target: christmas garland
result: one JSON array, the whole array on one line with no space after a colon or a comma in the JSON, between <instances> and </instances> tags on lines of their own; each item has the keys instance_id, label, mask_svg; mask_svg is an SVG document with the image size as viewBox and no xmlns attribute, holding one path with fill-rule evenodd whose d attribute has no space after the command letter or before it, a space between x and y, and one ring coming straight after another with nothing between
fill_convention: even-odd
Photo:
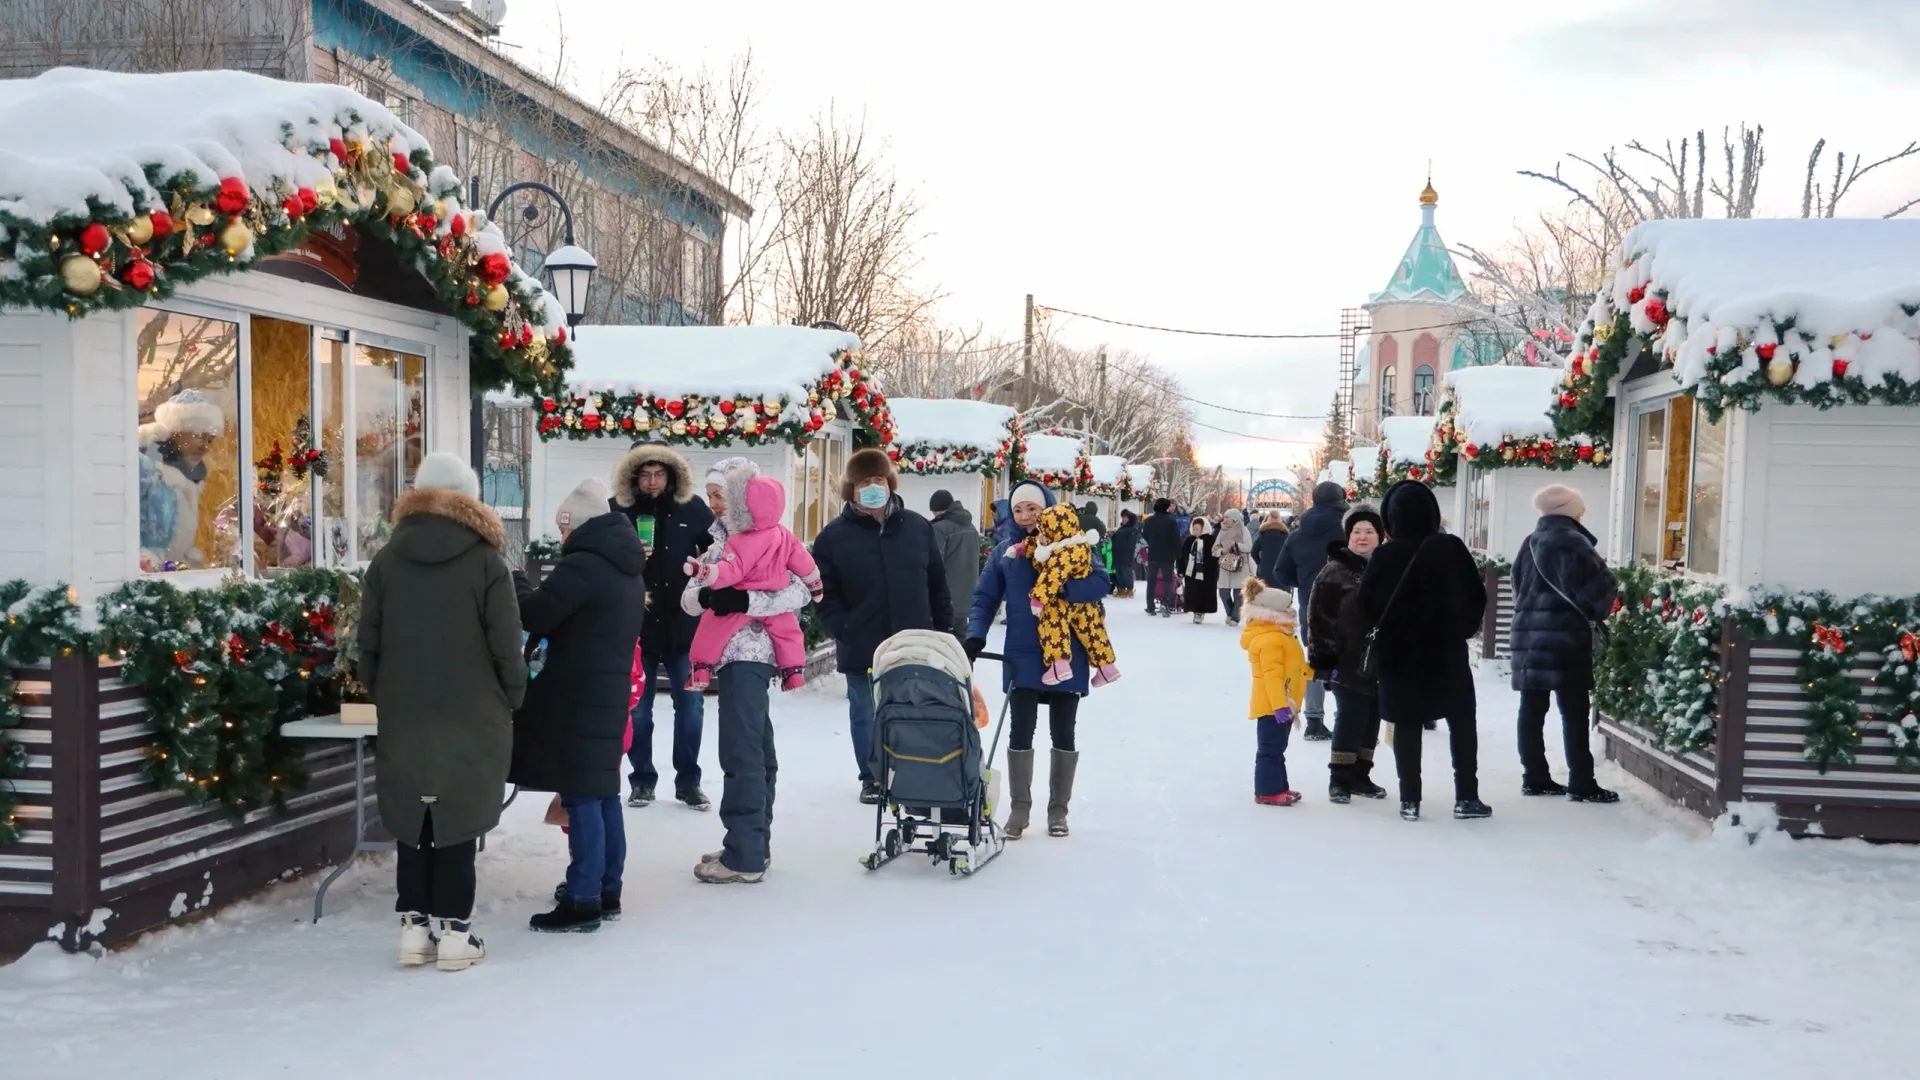
<instances>
[{"instance_id":1,"label":"christmas garland","mask_svg":"<svg viewBox=\"0 0 1920 1080\"><path fill-rule=\"evenodd\" d=\"M1427 459L1435 484L1456 483L1461 460L1486 470L1508 467L1533 467L1565 472L1583 464L1605 468L1612 457L1611 429L1604 433L1577 433L1563 437L1523 436L1504 436L1495 444L1475 444L1461 435L1454 417L1452 394L1442 404ZM1606 421L1611 424L1611 412Z\"/></svg>"},{"instance_id":2,"label":"christmas garland","mask_svg":"<svg viewBox=\"0 0 1920 1080\"><path fill-rule=\"evenodd\" d=\"M1084 493L1092 489L1093 481L1090 461L1083 448L1076 456L1073 465L1067 470L1033 469L1026 458L1025 434L1016 433L1013 442L1013 451L1010 462L1010 475L1015 483L1026 480L1033 480L1064 495ZM1066 437L1060 429L1054 428L1044 433L1051 436Z\"/></svg>"},{"instance_id":3,"label":"christmas garland","mask_svg":"<svg viewBox=\"0 0 1920 1080\"><path fill-rule=\"evenodd\" d=\"M834 353L834 367L808 388L804 403L779 393L764 396L687 394L670 398L639 390L628 392L582 390L577 393L556 392L540 399L537 431L542 439L645 438L676 445L713 446L786 443L799 450L836 415L836 404L844 404L853 416L884 445L892 442L896 429L884 395L851 352Z\"/></svg>"},{"instance_id":4,"label":"christmas garland","mask_svg":"<svg viewBox=\"0 0 1920 1080\"><path fill-rule=\"evenodd\" d=\"M901 472L917 475L972 473L994 475L1006 468L1011 452L1009 439L991 453L972 446L958 446L923 442L906 444L892 448L894 458Z\"/></svg>"},{"instance_id":5,"label":"christmas garland","mask_svg":"<svg viewBox=\"0 0 1920 1080\"><path fill-rule=\"evenodd\" d=\"M1503 577L1510 576L1513 561L1496 552L1490 552L1477 549L1470 549L1470 553L1475 561L1476 567L1484 573L1488 568L1494 569L1498 575Z\"/></svg>"},{"instance_id":6,"label":"christmas garland","mask_svg":"<svg viewBox=\"0 0 1920 1080\"><path fill-rule=\"evenodd\" d=\"M1910 627L1896 627L1900 632L1897 640L1883 650L1883 663L1875 681L1885 700L1884 718L1898 768L1920 769L1920 619Z\"/></svg>"},{"instance_id":7,"label":"christmas garland","mask_svg":"<svg viewBox=\"0 0 1920 1080\"><path fill-rule=\"evenodd\" d=\"M528 542L525 549L525 560L529 563L550 563L559 561L562 553L562 543L558 538L548 534Z\"/></svg>"},{"instance_id":8,"label":"christmas garland","mask_svg":"<svg viewBox=\"0 0 1920 1080\"><path fill-rule=\"evenodd\" d=\"M442 304L471 330L470 377L477 388L507 385L528 394L556 383L571 363L565 328L554 323L555 304L543 289L513 266L500 230L461 206L459 179L424 150L402 151L399 130L375 127L351 108L327 123L311 119L297 133L293 123L282 123L282 143L291 154L308 156L325 166L311 185L296 187L278 178L271 189L250 187L247 178L229 175L210 186L190 169L167 174L159 163L143 163L144 182L124 182L133 214L97 198L88 198L89 215L62 213L43 221L22 215L22 202L0 200L0 282L0 306L62 311L76 319L101 311L138 307L212 275L241 272L263 257L286 252L328 226L347 225L394 245L404 261L418 267Z\"/></svg>"},{"instance_id":9,"label":"christmas garland","mask_svg":"<svg viewBox=\"0 0 1920 1080\"><path fill-rule=\"evenodd\" d=\"M26 755L24 748L8 734L20 724L22 717L15 695L14 671L34 667L56 655L66 655L86 644L70 589L63 584L36 589L19 580L0 583L0 666L0 845L15 842L21 836L14 816L19 802L10 782L24 771Z\"/></svg>"},{"instance_id":10,"label":"christmas garland","mask_svg":"<svg viewBox=\"0 0 1920 1080\"><path fill-rule=\"evenodd\" d=\"M1619 589L1614 608L1607 622L1608 639L1605 651L1595 660L1595 705L1607 715L1642 728L1656 746L1675 754L1694 752L1712 745L1717 733L1717 690L1723 678L1716 650L1720 618L1726 614L1724 586L1666 574L1635 566L1615 569Z\"/></svg>"},{"instance_id":11,"label":"christmas garland","mask_svg":"<svg viewBox=\"0 0 1920 1080\"><path fill-rule=\"evenodd\" d=\"M1614 427L1614 403L1609 389L1613 379L1621 373L1631 349L1644 343L1634 334L1631 321L1625 312L1611 313L1605 296L1597 300L1578 336L1561 393L1550 409L1557 438L1567 440L1584 435L1598 447L1603 439L1609 447Z\"/></svg>"}]
</instances>

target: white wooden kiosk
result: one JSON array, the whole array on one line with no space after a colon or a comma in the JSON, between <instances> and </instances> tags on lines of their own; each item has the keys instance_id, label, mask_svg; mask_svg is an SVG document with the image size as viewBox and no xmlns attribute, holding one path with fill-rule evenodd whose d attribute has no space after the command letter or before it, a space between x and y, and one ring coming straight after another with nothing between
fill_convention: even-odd
<instances>
[{"instance_id":1,"label":"white wooden kiosk","mask_svg":"<svg viewBox=\"0 0 1920 1080\"><path fill-rule=\"evenodd\" d=\"M1016 411L1008 406L968 399L888 398L894 423L901 494L908 508L926 514L932 493L944 489L972 512L976 526L984 532L992 527L992 501L1003 496L1012 448Z\"/></svg>"},{"instance_id":2,"label":"white wooden kiosk","mask_svg":"<svg viewBox=\"0 0 1920 1080\"><path fill-rule=\"evenodd\" d=\"M753 459L766 474L787 483L791 529L809 543L840 509L839 485L847 457L860 444L885 445L893 434L886 400L858 367L860 342L842 331L777 326L701 327L587 326L574 341L574 367L565 397L535 402L540 438L530 450L528 501L531 539L550 535L558 504L586 477L609 481L615 467L635 442L656 441L672 445L688 459L697 482L713 464L732 455Z\"/></svg>"},{"instance_id":3,"label":"white wooden kiosk","mask_svg":"<svg viewBox=\"0 0 1920 1080\"><path fill-rule=\"evenodd\" d=\"M1057 429L1042 433L1023 433L1017 443L1017 454L1013 469L1014 481L1032 479L1052 489L1057 498L1069 498L1086 491L1091 482L1091 468L1082 440L1061 434Z\"/></svg>"},{"instance_id":4,"label":"white wooden kiosk","mask_svg":"<svg viewBox=\"0 0 1920 1080\"><path fill-rule=\"evenodd\" d=\"M1384 452L1386 472L1374 478L1374 483L1383 490L1401 479L1421 480L1431 485L1441 508L1443 530L1456 533L1459 520L1456 512L1455 489L1452 485L1434 485L1428 453L1438 417L1431 415L1387 417L1379 422L1381 448Z\"/></svg>"},{"instance_id":5,"label":"white wooden kiosk","mask_svg":"<svg viewBox=\"0 0 1920 1080\"><path fill-rule=\"evenodd\" d=\"M1116 455L1093 455L1088 458L1090 482L1086 494L1092 495L1102 518L1112 528L1118 527L1118 513L1125 504L1130 487L1126 471L1128 467L1124 457Z\"/></svg>"},{"instance_id":6,"label":"white wooden kiosk","mask_svg":"<svg viewBox=\"0 0 1920 1080\"><path fill-rule=\"evenodd\" d=\"M33 79L0 82L0 125L9 135L0 161L0 581L64 584L90 626L101 595L132 581L192 589L304 567L362 568L388 537L390 512L430 451L467 455L473 380L535 383L566 358L564 313L513 264L499 230L461 205L459 181L422 138L381 106L342 86L285 83L226 70L139 76L57 68ZM0 846L0 956L55 932L69 948L124 939L181 916L189 893L200 908L352 853L359 816L353 749L337 741L300 757L306 780L278 812L258 807L239 819L154 781L166 758L147 690L119 663L81 650L51 657L10 656L25 669L0 673L20 722L0 733L0 751L28 749L3 783L21 839Z\"/></svg>"},{"instance_id":7,"label":"white wooden kiosk","mask_svg":"<svg viewBox=\"0 0 1920 1080\"><path fill-rule=\"evenodd\" d=\"M1619 628L1661 635L1652 652L1666 666L1688 614L1714 631L1709 677L1686 685L1664 670L1643 673L1647 682L1708 687L1711 711L1689 728L1667 707L1601 719L1610 756L1673 798L1709 816L1768 803L1763 815L1793 833L1920 841L1920 693L1911 685L1920 643L1920 411L1920 220L1662 220L1638 226L1624 239L1613 277L1582 326L1567 392L1577 406L1590 394L1611 394L1617 467L1611 470L1611 546L1616 562L1656 572L1641 617ZM1723 625L1703 598L1715 594L1736 607ZM1818 682L1824 705L1808 696Z\"/></svg>"},{"instance_id":8,"label":"white wooden kiosk","mask_svg":"<svg viewBox=\"0 0 1920 1080\"><path fill-rule=\"evenodd\" d=\"M1122 499L1123 508L1132 510L1143 519L1150 510L1153 499L1153 466L1149 464L1130 464L1125 467L1127 486L1126 493Z\"/></svg>"}]
</instances>

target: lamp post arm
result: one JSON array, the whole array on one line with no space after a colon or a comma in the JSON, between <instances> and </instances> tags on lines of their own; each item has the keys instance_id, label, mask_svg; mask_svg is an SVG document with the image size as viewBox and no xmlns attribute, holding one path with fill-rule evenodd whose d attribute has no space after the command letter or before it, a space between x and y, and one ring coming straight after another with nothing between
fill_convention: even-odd
<instances>
[{"instance_id":1,"label":"lamp post arm","mask_svg":"<svg viewBox=\"0 0 1920 1080\"><path fill-rule=\"evenodd\" d=\"M575 244L574 222L570 206L563 197L553 188L543 183L534 181L521 181L513 184L502 190L492 201L487 210L488 218L493 218L508 196L520 190L537 190L549 196L558 204L563 215L564 243L568 245Z\"/></svg>"}]
</instances>

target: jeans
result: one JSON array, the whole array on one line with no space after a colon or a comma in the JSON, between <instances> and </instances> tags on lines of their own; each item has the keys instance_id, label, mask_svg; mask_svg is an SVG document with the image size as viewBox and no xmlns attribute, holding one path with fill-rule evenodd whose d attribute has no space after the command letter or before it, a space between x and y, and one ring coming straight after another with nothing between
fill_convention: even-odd
<instances>
[{"instance_id":1,"label":"jeans","mask_svg":"<svg viewBox=\"0 0 1920 1080\"><path fill-rule=\"evenodd\" d=\"M1338 705L1332 739L1330 769L1334 781L1344 786L1353 780L1367 777L1371 770L1378 741L1381 719L1377 696L1336 686L1333 692Z\"/></svg>"},{"instance_id":2,"label":"jeans","mask_svg":"<svg viewBox=\"0 0 1920 1080\"><path fill-rule=\"evenodd\" d=\"M603 895L618 893L621 889L626 849L622 803L618 796L592 797L563 796L561 801L568 814L570 862L566 874L567 893L573 900L598 902Z\"/></svg>"},{"instance_id":3,"label":"jeans","mask_svg":"<svg viewBox=\"0 0 1920 1080\"><path fill-rule=\"evenodd\" d=\"M1256 718L1257 745L1254 778L1255 796L1268 796L1277 795L1290 790L1285 756L1291 732L1291 717L1285 723L1270 714Z\"/></svg>"},{"instance_id":4,"label":"jeans","mask_svg":"<svg viewBox=\"0 0 1920 1080\"><path fill-rule=\"evenodd\" d=\"M874 744L875 704L871 675L863 673L847 673L845 677L851 739L858 766L859 781L864 785L875 783L873 742Z\"/></svg>"},{"instance_id":5,"label":"jeans","mask_svg":"<svg viewBox=\"0 0 1920 1080\"><path fill-rule=\"evenodd\" d=\"M1151 562L1148 567L1148 592L1146 609L1150 615L1156 612L1156 602L1170 608L1174 606L1176 583L1175 565L1170 562Z\"/></svg>"},{"instance_id":6,"label":"jeans","mask_svg":"<svg viewBox=\"0 0 1920 1080\"><path fill-rule=\"evenodd\" d=\"M714 680L719 694L718 751L725 780L718 813L726 831L721 862L730 870L747 873L763 872L770 852L770 828L778 768L770 717L770 684L777 671L771 664L735 661L717 669Z\"/></svg>"},{"instance_id":7,"label":"jeans","mask_svg":"<svg viewBox=\"0 0 1920 1080\"><path fill-rule=\"evenodd\" d=\"M1009 705L1012 723L1008 746L1010 750L1032 751L1038 722L1038 707L1043 702L1048 705L1051 744L1054 749L1067 752L1076 751L1075 728L1080 696L1069 692L1016 689L1011 692Z\"/></svg>"},{"instance_id":8,"label":"jeans","mask_svg":"<svg viewBox=\"0 0 1920 1080\"><path fill-rule=\"evenodd\" d=\"M1229 620L1237 622L1240 617L1241 596L1238 590L1230 588L1220 588L1218 592L1221 600L1221 609Z\"/></svg>"},{"instance_id":9,"label":"jeans","mask_svg":"<svg viewBox=\"0 0 1920 1080\"><path fill-rule=\"evenodd\" d=\"M399 912L417 912L438 918L468 920L473 914L476 889L476 870L477 840L441 847L434 846L431 809L426 814L417 844L397 843L396 882L398 895L395 910Z\"/></svg>"},{"instance_id":10,"label":"jeans","mask_svg":"<svg viewBox=\"0 0 1920 1080\"><path fill-rule=\"evenodd\" d=\"M703 700L701 692L685 690L691 667L688 653L669 656L649 653L643 656L645 684L633 713L634 739L628 758L631 766L630 783L634 789L652 789L658 785L658 773L653 762L652 740L654 729L653 715L655 694L652 688L659 672L665 667L670 681L674 718L672 755L676 793L698 788L702 779L699 761L703 724Z\"/></svg>"},{"instance_id":11,"label":"jeans","mask_svg":"<svg viewBox=\"0 0 1920 1080\"><path fill-rule=\"evenodd\" d=\"M1312 726L1324 725L1326 691L1322 682L1316 679L1310 679L1302 709L1302 717Z\"/></svg>"},{"instance_id":12,"label":"jeans","mask_svg":"<svg viewBox=\"0 0 1920 1080\"><path fill-rule=\"evenodd\" d=\"M1595 788L1594 763L1589 741L1590 691L1586 689L1572 690L1521 690L1518 723L1519 749L1525 783L1531 786L1550 781L1550 768L1545 751L1544 726L1551 697L1558 696L1570 790L1578 793L1589 793Z\"/></svg>"}]
</instances>

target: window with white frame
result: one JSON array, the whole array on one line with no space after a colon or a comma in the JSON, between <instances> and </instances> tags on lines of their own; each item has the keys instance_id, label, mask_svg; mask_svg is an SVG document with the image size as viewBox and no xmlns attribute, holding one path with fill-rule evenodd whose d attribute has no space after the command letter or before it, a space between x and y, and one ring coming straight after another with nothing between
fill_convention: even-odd
<instances>
[{"instance_id":1,"label":"window with white frame","mask_svg":"<svg viewBox=\"0 0 1920 1080\"><path fill-rule=\"evenodd\" d=\"M1633 560L1641 565L1711 574L1720 572L1727 433L1726 419L1711 423L1690 396L1677 396L1635 407L1632 422L1634 496L1630 501Z\"/></svg>"},{"instance_id":2,"label":"window with white frame","mask_svg":"<svg viewBox=\"0 0 1920 1080\"><path fill-rule=\"evenodd\" d=\"M1434 410L1434 398L1435 376L1434 369L1430 366L1423 364L1414 369L1412 386L1414 415L1431 415Z\"/></svg>"},{"instance_id":3,"label":"window with white frame","mask_svg":"<svg viewBox=\"0 0 1920 1080\"><path fill-rule=\"evenodd\" d=\"M1490 470L1467 465L1467 508L1464 541L1471 550L1487 551L1490 540L1490 497L1492 478Z\"/></svg>"},{"instance_id":4,"label":"window with white frame","mask_svg":"<svg viewBox=\"0 0 1920 1080\"><path fill-rule=\"evenodd\" d=\"M1384 419L1395 415L1396 373L1394 366L1389 365L1380 372L1379 405L1379 418Z\"/></svg>"},{"instance_id":5,"label":"window with white frame","mask_svg":"<svg viewBox=\"0 0 1920 1080\"><path fill-rule=\"evenodd\" d=\"M137 447L139 564L144 573L222 570L259 574L305 566L351 567L368 561L389 536L394 502L413 482L427 445L427 350L378 337L245 312L215 313L147 306L138 313L136 369L139 406Z\"/></svg>"}]
</instances>

